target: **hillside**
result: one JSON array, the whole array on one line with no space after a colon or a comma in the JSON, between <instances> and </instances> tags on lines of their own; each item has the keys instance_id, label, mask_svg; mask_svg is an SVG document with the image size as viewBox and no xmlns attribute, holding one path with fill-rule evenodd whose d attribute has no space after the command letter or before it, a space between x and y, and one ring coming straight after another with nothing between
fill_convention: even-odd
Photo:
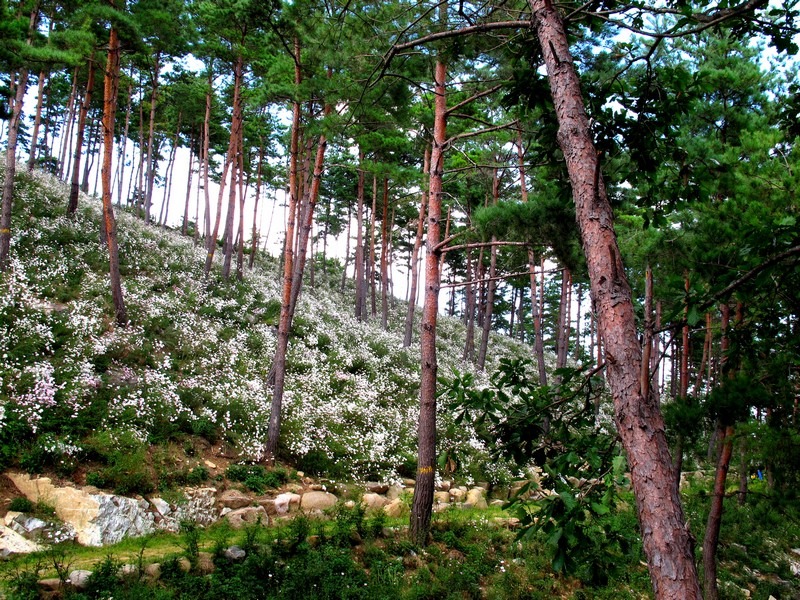
<instances>
[{"instance_id":1,"label":"hillside","mask_svg":"<svg viewBox=\"0 0 800 600\"><path fill-rule=\"evenodd\" d=\"M130 325L121 329L113 325L104 247L99 245L99 202L83 195L75 220L64 217L68 187L42 172L20 176L14 208L11 265L0 301L0 348L3 403L0 457L3 466L17 466L30 472L53 471L63 477L144 492L182 478L176 464L186 473L204 452L235 460L258 461L262 455L271 395L265 384L274 351L279 304L278 262L261 256L242 282L203 278L204 248L175 232L147 226L124 210L118 210L121 269ZM348 479L391 478L414 474L419 347L402 348L403 302L396 302L389 330L354 320L348 298L337 291L340 274L317 274L315 288L305 286L295 320L290 350L281 459L307 472ZM487 449L466 424L455 427L447 411L440 411L439 447L458 459L459 479L497 482L515 475L508 465L489 459ZM465 331L457 320L442 318L439 335L440 375L473 370L460 360ZM529 349L498 335L491 341L491 365L503 356L529 354ZM180 460L164 455L166 449L183 455ZM132 472L124 482L121 472ZM477 383L486 381L476 372Z\"/></svg>"}]
</instances>

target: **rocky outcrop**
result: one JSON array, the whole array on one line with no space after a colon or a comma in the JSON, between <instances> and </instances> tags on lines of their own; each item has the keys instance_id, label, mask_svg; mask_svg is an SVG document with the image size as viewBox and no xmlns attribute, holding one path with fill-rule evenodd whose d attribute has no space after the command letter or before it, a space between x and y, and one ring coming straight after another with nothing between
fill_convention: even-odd
<instances>
[{"instance_id":1,"label":"rocky outcrop","mask_svg":"<svg viewBox=\"0 0 800 600\"><path fill-rule=\"evenodd\" d=\"M390 518L402 518L408 514L408 502L416 481L409 479L391 485L373 482L360 487L329 482L323 484L303 478L303 484L293 483L283 486L283 492L276 495L256 496L237 489L228 489L221 492L212 487L183 489L180 500L153 497L148 500L140 497L129 498L103 492L90 486L84 488L58 487L48 478L16 473L7 473L17 487L32 502L43 502L53 507L56 515L63 523L52 523L19 513L10 513L6 520L7 527L0 531L0 555L38 550L35 541L55 542L73 539L84 545L99 546L115 543L125 538L145 535L158 530L178 532L183 521L190 520L204 527L224 517L235 529L258 523L269 524L272 518L286 518L299 511L319 514L339 504L341 495L356 497L365 489L360 498L361 505L371 511L383 510ZM488 508L488 484L479 484L469 489L444 480L437 487L434 497L434 510L443 510L453 506L482 509ZM502 496L518 491L526 482L515 482ZM351 508L357 505L354 500L346 500L342 505ZM492 506L502 505L502 500L492 500Z\"/></svg>"}]
</instances>

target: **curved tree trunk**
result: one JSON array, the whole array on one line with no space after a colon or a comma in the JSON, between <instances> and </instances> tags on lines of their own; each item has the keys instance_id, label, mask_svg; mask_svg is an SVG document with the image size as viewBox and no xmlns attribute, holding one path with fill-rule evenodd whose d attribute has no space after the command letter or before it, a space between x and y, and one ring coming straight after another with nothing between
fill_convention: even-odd
<instances>
[{"instance_id":1,"label":"curved tree trunk","mask_svg":"<svg viewBox=\"0 0 800 600\"><path fill-rule=\"evenodd\" d=\"M592 292L598 308L600 334L604 343L607 377L614 401L616 425L627 455L642 533L643 544L656 599L699 600L701 595L693 554L693 544L674 483L674 475L660 410L652 394L643 395L640 383L642 353L639 343L630 291L613 227L613 213L601 178L599 158L594 146L577 76L561 17L547 0L530 0L539 40L543 52L559 125L558 140L564 154L573 192L577 221L581 232Z\"/></svg>"}]
</instances>

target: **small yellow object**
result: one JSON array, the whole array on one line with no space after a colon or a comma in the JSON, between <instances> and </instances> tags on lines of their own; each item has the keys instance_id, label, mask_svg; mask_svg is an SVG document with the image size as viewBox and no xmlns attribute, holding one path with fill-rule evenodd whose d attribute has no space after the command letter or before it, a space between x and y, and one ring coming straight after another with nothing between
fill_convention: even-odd
<instances>
[{"instance_id":1,"label":"small yellow object","mask_svg":"<svg viewBox=\"0 0 800 600\"><path fill-rule=\"evenodd\" d=\"M430 466L419 467L418 471L420 474L424 474L431 473L433 472L433 468L434 467Z\"/></svg>"}]
</instances>

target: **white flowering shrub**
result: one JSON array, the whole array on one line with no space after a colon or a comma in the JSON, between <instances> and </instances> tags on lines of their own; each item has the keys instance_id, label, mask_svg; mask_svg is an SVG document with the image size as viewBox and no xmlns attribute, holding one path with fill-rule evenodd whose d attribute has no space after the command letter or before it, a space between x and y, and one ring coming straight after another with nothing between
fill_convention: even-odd
<instances>
[{"instance_id":1,"label":"white flowering shrub","mask_svg":"<svg viewBox=\"0 0 800 600\"><path fill-rule=\"evenodd\" d=\"M244 460L263 459L272 391L265 385L274 353L280 305L280 282L275 264L249 272L242 283L203 276L204 250L176 233L145 226L129 212L117 213L123 290L130 320L128 327L114 327L105 249L99 242L99 203L83 195L75 219L63 217L67 203L65 186L46 174L20 175L14 207L10 270L0 276L0 462L19 461L20 445L31 469L73 464L84 450L97 453L97 431L109 431L143 443L166 443L192 434L234 445ZM351 299L330 290L303 288L292 331L283 410L282 452L300 468L343 478L400 477L415 472L419 374L419 345L402 348L403 306L395 307L388 333L376 323L360 323L352 317ZM443 464L458 464L457 478L501 481L517 475L509 464L489 459L489 450L469 426L455 425L452 416L440 406L440 446ZM441 377L473 369L460 360L465 330L456 319L441 318L438 341ZM530 350L506 338L494 337L491 355L528 354ZM496 364L496 357L486 365L490 373ZM481 373L475 381L487 383Z\"/></svg>"}]
</instances>

